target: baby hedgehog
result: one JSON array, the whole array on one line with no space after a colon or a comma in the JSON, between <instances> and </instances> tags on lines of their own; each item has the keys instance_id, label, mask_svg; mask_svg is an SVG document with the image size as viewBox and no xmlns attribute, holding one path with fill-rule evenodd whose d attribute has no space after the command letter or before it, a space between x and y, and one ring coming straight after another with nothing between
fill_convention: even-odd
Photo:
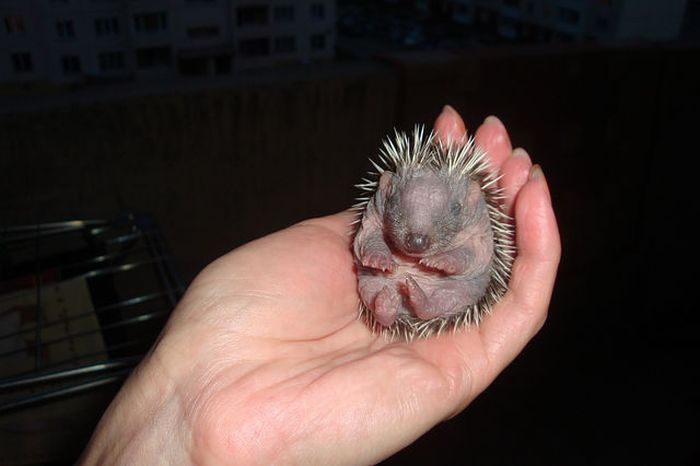
<instances>
[{"instance_id":1,"label":"baby hedgehog","mask_svg":"<svg viewBox=\"0 0 700 466\"><path fill-rule=\"evenodd\" d=\"M401 338L409 341L479 322L482 317L505 292L515 254L513 221L502 209L502 191L497 186L498 174L490 168L484 152L473 141L445 143L437 141L433 133L426 136L422 127L415 127L412 137L395 131L394 139L385 139L379 155L380 164L372 162L377 171L357 185L365 194L354 207L358 213L353 246L357 270L361 315L372 329L392 339Z\"/></svg>"}]
</instances>

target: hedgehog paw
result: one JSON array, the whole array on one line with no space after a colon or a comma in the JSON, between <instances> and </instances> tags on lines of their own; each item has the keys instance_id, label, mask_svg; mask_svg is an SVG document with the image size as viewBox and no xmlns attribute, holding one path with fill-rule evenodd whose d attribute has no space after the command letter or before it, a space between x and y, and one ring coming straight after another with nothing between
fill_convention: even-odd
<instances>
[{"instance_id":1,"label":"hedgehog paw","mask_svg":"<svg viewBox=\"0 0 700 466\"><path fill-rule=\"evenodd\" d=\"M428 268L442 272L449 275L459 274L462 268L459 258L448 253L432 256L428 256L423 258L418 262L422 265Z\"/></svg>"},{"instance_id":2,"label":"hedgehog paw","mask_svg":"<svg viewBox=\"0 0 700 466\"><path fill-rule=\"evenodd\" d=\"M390 255L380 252L372 252L365 255L361 258L361 262L363 266L373 269L380 270L384 272L392 272L396 269L396 265Z\"/></svg>"}]
</instances>

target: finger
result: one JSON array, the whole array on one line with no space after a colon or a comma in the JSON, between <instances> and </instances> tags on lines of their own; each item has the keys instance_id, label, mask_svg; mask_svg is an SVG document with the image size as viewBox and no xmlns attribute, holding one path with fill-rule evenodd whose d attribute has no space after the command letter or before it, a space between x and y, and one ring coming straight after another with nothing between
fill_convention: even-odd
<instances>
[{"instance_id":1,"label":"finger","mask_svg":"<svg viewBox=\"0 0 700 466\"><path fill-rule=\"evenodd\" d=\"M522 349L543 324L546 317L560 257L560 239L547 184L540 167L536 165L531 168L529 178L518 194L518 201L515 207L517 257L514 264L507 294L494 308L493 312L483 323L480 330L485 350L492 367L492 377L496 376Z\"/></svg>"},{"instance_id":2,"label":"finger","mask_svg":"<svg viewBox=\"0 0 700 466\"><path fill-rule=\"evenodd\" d=\"M496 116L488 116L475 133L475 142L486 151L493 168L499 171L503 163L510 157L512 150L511 142L506 129L502 122Z\"/></svg>"},{"instance_id":3,"label":"finger","mask_svg":"<svg viewBox=\"0 0 700 466\"><path fill-rule=\"evenodd\" d=\"M438 140L446 144L452 141L458 141L465 137L466 133L466 129L463 120L453 107L449 105L445 105L436 120L434 126L434 131Z\"/></svg>"},{"instance_id":4,"label":"finger","mask_svg":"<svg viewBox=\"0 0 700 466\"><path fill-rule=\"evenodd\" d=\"M296 225L301 226L309 225L318 226L329 230L337 234L345 241L349 243L355 228L353 223L358 217L358 213L350 209L331 215L305 220Z\"/></svg>"},{"instance_id":5,"label":"finger","mask_svg":"<svg viewBox=\"0 0 700 466\"><path fill-rule=\"evenodd\" d=\"M517 147L506 160L502 163L501 170L501 178L499 183L505 197L504 206L508 215L513 215L513 207L518 193L528 180L529 174L532 164L529 156L525 150Z\"/></svg>"}]
</instances>

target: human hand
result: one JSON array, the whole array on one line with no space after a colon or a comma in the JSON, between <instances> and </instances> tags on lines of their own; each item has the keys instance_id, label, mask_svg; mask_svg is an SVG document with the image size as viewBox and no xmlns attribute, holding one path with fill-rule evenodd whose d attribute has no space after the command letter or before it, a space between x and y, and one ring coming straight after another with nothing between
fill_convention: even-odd
<instances>
[{"instance_id":1,"label":"human hand","mask_svg":"<svg viewBox=\"0 0 700 466\"><path fill-rule=\"evenodd\" d=\"M489 117L474 135L501 173L507 208L515 216L517 253L508 292L479 326L412 343L388 342L373 333L356 317L359 301L349 235L352 214L347 212L303 222L242 246L212 263L196 278L173 313L154 348L133 373L102 418L82 459L84 464L277 464L373 464L406 446L436 424L462 411L524 347L544 323L560 255L559 237L545 178L522 149L512 150L506 130L497 119ZM439 137L457 139L465 133L464 124L455 111L446 106L434 125Z\"/></svg>"}]
</instances>

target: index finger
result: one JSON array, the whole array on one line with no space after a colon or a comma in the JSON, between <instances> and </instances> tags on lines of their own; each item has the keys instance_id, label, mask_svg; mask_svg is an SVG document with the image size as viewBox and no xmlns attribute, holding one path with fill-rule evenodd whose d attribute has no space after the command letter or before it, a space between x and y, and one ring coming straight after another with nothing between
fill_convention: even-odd
<instances>
[{"instance_id":1,"label":"index finger","mask_svg":"<svg viewBox=\"0 0 700 466\"><path fill-rule=\"evenodd\" d=\"M500 172L503 164L510 156L512 152L512 148L509 136L502 122L496 116L488 116L477 130L474 137L476 144L486 151L487 156L491 164L492 168ZM462 119L455 109L449 105L445 105L436 120L434 126L434 130L438 139L444 143L451 141L458 141L466 136L466 130L465 125Z\"/></svg>"}]
</instances>

